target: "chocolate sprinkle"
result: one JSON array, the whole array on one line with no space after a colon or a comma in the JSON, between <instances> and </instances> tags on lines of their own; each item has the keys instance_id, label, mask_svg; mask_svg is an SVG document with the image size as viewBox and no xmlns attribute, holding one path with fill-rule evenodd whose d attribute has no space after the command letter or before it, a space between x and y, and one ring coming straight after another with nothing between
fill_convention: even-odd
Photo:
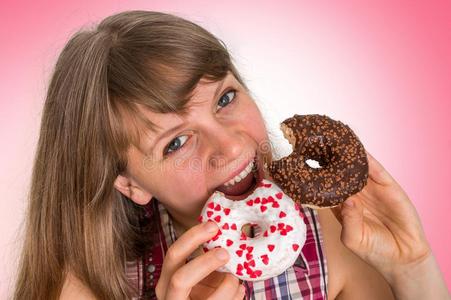
<instances>
[{"instance_id":1,"label":"chocolate sprinkle","mask_svg":"<svg viewBox=\"0 0 451 300\"><path fill-rule=\"evenodd\" d=\"M276 161L271 162L267 167L269 174L278 185L295 201L301 204L315 208L321 208L332 207L340 204L350 196L362 190L367 183L368 173L368 162L365 149L358 138L348 125L324 115L296 115L283 121L280 126L285 137L293 147L293 152L289 155ZM316 160L320 164L320 168L310 167L306 160Z\"/></svg>"}]
</instances>

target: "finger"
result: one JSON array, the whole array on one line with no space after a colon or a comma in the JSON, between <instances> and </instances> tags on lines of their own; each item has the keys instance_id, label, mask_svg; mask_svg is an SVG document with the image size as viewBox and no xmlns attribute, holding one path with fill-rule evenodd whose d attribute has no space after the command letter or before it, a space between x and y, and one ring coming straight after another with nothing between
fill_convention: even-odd
<instances>
[{"instance_id":1,"label":"finger","mask_svg":"<svg viewBox=\"0 0 451 300\"><path fill-rule=\"evenodd\" d=\"M358 199L350 197L343 203L343 207L341 211L342 219L342 226L341 239L345 246L346 246L352 250L358 249L360 244L362 240L363 232L363 205Z\"/></svg>"},{"instance_id":2,"label":"finger","mask_svg":"<svg viewBox=\"0 0 451 300\"><path fill-rule=\"evenodd\" d=\"M186 260L199 246L201 244L211 239L217 232L219 229L215 222L210 221L197 225L191 228L178 238L171 246L168 250L165 256L159 281L159 284L162 290L166 290L169 281L175 271L185 264Z\"/></svg>"},{"instance_id":3,"label":"finger","mask_svg":"<svg viewBox=\"0 0 451 300\"><path fill-rule=\"evenodd\" d=\"M394 180L392 177L378 161L367 151L366 152L368 158L369 170L369 176L372 180L381 185L391 185Z\"/></svg>"},{"instance_id":4,"label":"finger","mask_svg":"<svg viewBox=\"0 0 451 300\"><path fill-rule=\"evenodd\" d=\"M200 284L201 284L211 287L215 289L220 285L224 278L227 273L215 271L211 273L200 282Z\"/></svg>"},{"instance_id":5,"label":"finger","mask_svg":"<svg viewBox=\"0 0 451 300\"><path fill-rule=\"evenodd\" d=\"M222 248L215 248L202 255L197 257L181 267L174 273L170 280L166 297L169 299L183 299L187 298L192 288L204 278L221 266L222 266L228 261L230 257L226 249Z\"/></svg>"},{"instance_id":6,"label":"finger","mask_svg":"<svg viewBox=\"0 0 451 300\"><path fill-rule=\"evenodd\" d=\"M199 283L193 287L189 295L189 298L194 300L199 299L205 299L209 297L215 290L215 288Z\"/></svg>"},{"instance_id":7,"label":"finger","mask_svg":"<svg viewBox=\"0 0 451 300\"><path fill-rule=\"evenodd\" d=\"M209 298L210 299L220 300L225 299L232 299L236 298L237 294L241 285L238 278L230 273L227 273L223 280L216 290L215 291Z\"/></svg>"}]
</instances>

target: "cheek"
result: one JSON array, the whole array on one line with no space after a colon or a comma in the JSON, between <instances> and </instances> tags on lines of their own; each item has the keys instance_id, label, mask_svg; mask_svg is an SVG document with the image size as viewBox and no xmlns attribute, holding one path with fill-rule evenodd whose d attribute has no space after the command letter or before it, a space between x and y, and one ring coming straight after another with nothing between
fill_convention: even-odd
<instances>
[{"instance_id":1,"label":"cheek","mask_svg":"<svg viewBox=\"0 0 451 300\"><path fill-rule=\"evenodd\" d=\"M201 160L191 159L186 159L183 164L175 167L171 167L171 170L168 169L163 176L160 174L161 178L165 178L164 183L165 181L166 191L174 195L175 196L182 197L188 201L192 199L198 198L199 194L203 193L206 189L205 174L203 173L202 166L199 162Z\"/></svg>"},{"instance_id":2,"label":"cheek","mask_svg":"<svg viewBox=\"0 0 451 300\"><path fill-rule=\"evenodd\" d=\"M255 103L256 102L251 101L247 110L245 121L245 125L249 132L257 142L262 142L267 140L268 138L266 127L262 116L260 111Z\"/></svg>"}]
</instances>

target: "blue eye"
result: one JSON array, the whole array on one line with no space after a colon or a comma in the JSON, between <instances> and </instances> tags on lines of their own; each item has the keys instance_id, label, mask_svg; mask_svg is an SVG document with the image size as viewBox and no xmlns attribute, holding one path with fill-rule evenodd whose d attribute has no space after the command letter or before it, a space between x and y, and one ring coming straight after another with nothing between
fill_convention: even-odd
<instances>
[{"instance_id":1,"label":"blue eye","mask_svg":"<svg viewBox=\"0 0 451 300\"><path fill-rule=\"evenodd\" d=\"M187 135L183 135L175 138L166 146L164 151L163 154L166 155L178 150L184 145L188 138L188 136Z\"/></svg>"},{"instance_id":2,"label":"blue eye","mask_svg":"<svg viewBox=\"0 0 451 300\"><path fill-rule=\"evenodd\" d=\"M226 106L230 104L234 99L236 94L236 90L234 89L232 89L227 92L219 99L218 104L218 109ZM232 98L228 95L233 94L233 96Z\"/></svg>"}]
</instances>

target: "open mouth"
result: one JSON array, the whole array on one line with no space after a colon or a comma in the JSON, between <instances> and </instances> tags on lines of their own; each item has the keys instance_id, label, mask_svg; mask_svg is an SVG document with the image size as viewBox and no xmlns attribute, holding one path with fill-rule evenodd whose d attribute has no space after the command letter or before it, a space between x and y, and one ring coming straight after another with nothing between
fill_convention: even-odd
<instances>
[{"instance_id":1,"label":"open mouth","mask_svg":"<svg viewBox=\"0 0 451 300\"><path fill-rule=\"evenodd\" d=\"M252 161L243 170L240 174L236 176L228 182L223 184L215 189L221 192L229 199L232 200L242 200L249 196L254 191L256 187L258 182L260 182L262 178L260 170L258 156L256 155ZM240 179L237 178L240 177Z\"/></svg>"}]
</instances>

